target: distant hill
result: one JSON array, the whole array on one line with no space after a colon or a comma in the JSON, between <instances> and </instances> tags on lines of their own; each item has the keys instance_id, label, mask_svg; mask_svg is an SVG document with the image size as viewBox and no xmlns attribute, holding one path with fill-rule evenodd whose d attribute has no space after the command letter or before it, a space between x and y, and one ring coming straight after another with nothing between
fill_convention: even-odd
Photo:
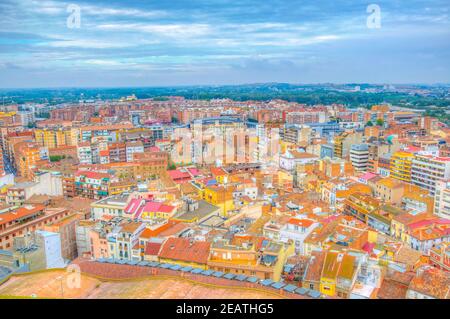
<instances>
[{"instance_id":1,"label":"distant hill","mask_svg":"<svg viewBox=\"0 0 450 319\"><path fill-rule=\"evenodd\" d=\"M394 105L415 108L425 108L429 106L446 107L450 106L450 91L449 86L399 85L397 89L385 89L383 85L364 84L300 84L278 83L262 83L258 84L230 85L213 86L211 85L201 86L146 87L114 88L60 88L38 89L0 89L0 103L16 103L20 104L28 102L56 104L71 102L77 102L81 100L116 100L122 97L134 94L140 99L151 98L162 99L167 96L180 96L190 99L214 99L229 98L234 100L243 101L251 100L264 101L279 99L311 105L318 104L343 104L350 107L365 106L381 103L389 103Z\"/></svg>"}]
</instances>

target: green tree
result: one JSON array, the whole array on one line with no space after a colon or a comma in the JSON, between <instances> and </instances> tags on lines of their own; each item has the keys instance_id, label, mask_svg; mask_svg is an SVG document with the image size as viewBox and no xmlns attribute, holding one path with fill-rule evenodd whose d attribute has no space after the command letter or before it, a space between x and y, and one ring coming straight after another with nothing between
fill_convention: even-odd
<instances>
[{"instance_id":1,"label":"green tree","mask_svg":"<svg viewBox=\"0 0 450 319\"><path fill-rule=\"evenodd\" d=\"M56 162L61 161L61 160L66 158L66 156L64 155L50 155L49 158L51 162Z\"/></svg>"},{"instance_id":2,"label":"green tree","mask_svg":"<svg viewBox=\"0 0 450 319\"><path fill-rule=\"evenodd\" d=\"M384 122L384 120L382 119L377 119L376 124L378 126L383 126Z\"/></svg>"},{"instance_id":3,"label":"green tree","mask_svg":"<svg viewBox=\"0 0 450 319\"><path fill-rule=\"evenodd\" d=\"M373 122L369 120L366 124L366 126L371 126L369 127L373 126Z\"/></svg>"}]
</instances>

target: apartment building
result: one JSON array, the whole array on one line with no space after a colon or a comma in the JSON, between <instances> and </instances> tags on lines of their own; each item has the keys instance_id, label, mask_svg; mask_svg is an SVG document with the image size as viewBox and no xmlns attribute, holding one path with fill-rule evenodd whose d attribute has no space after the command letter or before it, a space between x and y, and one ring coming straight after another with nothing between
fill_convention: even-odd
<instances>
[{"instance_id":1,"label":"apartment building","mask_svg":"<svg viewBox=\"0 0 450 319\"><path fill-rule=\"evenodd\" d=\"M90 171L79 171L75 173L75 178L74 182L77 195L88 198L95 199L99 199L108 196L108 187L111 177L109 174Z\"/></svg>"},{"instance_id":2,"label":"apartment building","mask_svg":"<svg viewBox=\"0 0 450 319\"><path fill-rule=\"evenodd\" d=\"M407 182L411 182L411 173L412 161L414 158L414 154L407 152L400 151L393 153L390 162L390 177L403 181Z\"/></svg>"},{"instance_id":3,"label":"apartment building","mask_svg":"<svg viewBox=\"0 0 450 319\"><path fill-rule=\"evenodd\" d=\"M350 149L350 160L355 170L356 171L363 172L367 170L369 158L369 148L367 144L353 144Z\"/></svg>"},{"instance_id":4,"label":"apartment building","mask_svg":"<svg viewBox=\"0 0 450 319\"><path fill-rule=\"evenodd\" d=\"M288 244L284 244L280 242L270 241L266 241L259 247L245 236L236 242L225 240L220 240L212 243L208 261L208 268L215 271L219 271L236 275L254 276L260 279L270 279L276 281L280 280L283 267L287 257L294 253L294 247L293 243Z\"/></svg>"},{"instance_id":5,"label":"apartment building","mask_svg":"<svg viewBox=\"0 0 450 319\"><path fill-rule=\"evenodd\" d=\"M13 241L15 237L25 235L30 232L33 232L44 227L47 223L59 220L64 217L68 216L69 212L67 209L59 208L48 208L46 209L44 205L26 205L19 208L7 208L0 211L0 249L10 250L13 246Z\"/></svg>"},{"instance_id":6,"label":"apartment building","mask_svg":"<svg viewBox=\"0 0 450 319\"><path fill-rule=\"evenodd\" d=\"M137 245L139 240L139 235L144 231L145 227L145 223L135 222L131 222L125 221L113 230L111 233L107 234L107 239L109 252L109 256L112 258L124 260L132 260L132 251L135 245ZM143 256L133 259L138 261L143 260Z\"/></svg>"},{"instance_id":7,"label":"apartment building","mask_svg":"<svg viewBox=\"0 0 450 319\"><path fill-rule=\"evenodd\" d=\"M138 141L133 141L135 142L127 142L126 145L126 161L129 162L133 162L134 158L134 154L139 153L143 153L144 151L144 146L142 142Z\"/></svg>"},{"instance_id":8,"label":"apartment building","mask_svg":"<svg viewBox=\"0 0 450 319\"><path fill-rule=\"evenodd\" d=\"M362 137L363 139L362 133L358 132L351 131L347 131L340 134L334 138L334 156L341 158L347 158L350 152L351 146L354 144L360 144L362 141Z\"/></svg>"},{"instance_id":9,"label":"apartment building","mask_svg":"<svg viewBox=\"0 0 450 319\"><path fill-rule=\"evenodd\" d=\"M450 180L445 181L436 181L436 188L434 200L435 200L434 207L434 214L440 217L450 219Z\"/></svg>"},{"instance_id":10,"label":"apartment building","mask_svg":"<svg viewBox=\"0 0 450 319\"><path fill-rule=\"evenodd\" d=\"M93 164L93 156L91 146L89 142L80 142L78 145L77 150L77 154L80 164Z\"/></svg>"},{"instance_id":11,"label":"apartment building","mask_svg":"<svg viewBox=\"0 0 450 319\"><path fill-rule=\"evenodd\" d=\"M17 169L18 174L23 177L28 178L32 178L33 174L32 170L36 167L36 165L41 159L41 150L38 144L34 142L20 142L14 145L14 163Z\"/></svg>"},{"instance_id":12,"label":"apartment building","mask_svg":"<svg viewBox=\"0 0 450 319\"><path fill-rule=\"evenodd\" d=\"M417 154L412 161L411 172L411 182L416 185L429 191L433 195L435 194L436 186L437 181L444 181L450 179L450 157L437 157L430 155L423 155Z\"/></svg>"},{"instance_id":13,"label":"apartment building","mask_svg":"<svg viewBox=\"0 0 450 319\"><path fill-rule=\"evenodd\" d=\"M57 128L59 129L50 129L46 128L44 129L35 129L34 134L36 142L40 145L49 148L57 148L63 146L72 145L72 139L71 130L69 129Z\"/></svg>"},{"instance_id":14,"label":"apartment building","mask_svg":"<svg viewBox=\"0 0 450 319\"><path fill-rule=\"evenodd\" d=\"M430 263L435 267L439 269L441 269L445 271L450 272L450 242L444 242L430 249Z\"/></svg>"}]
</instances>

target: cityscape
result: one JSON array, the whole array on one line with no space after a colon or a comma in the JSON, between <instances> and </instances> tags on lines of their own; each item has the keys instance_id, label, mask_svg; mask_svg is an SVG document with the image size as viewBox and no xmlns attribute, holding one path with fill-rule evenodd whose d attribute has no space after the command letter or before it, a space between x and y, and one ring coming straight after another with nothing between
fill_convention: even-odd
<instances>
[{"instance_id":1,"label":"cityscape","mask_svg":"<svg viewBox=\"0 0 450 319\"><path fill-rule=\"evenodd\" d=\"M253 1L234 4L196 2L163 4L117 1L82 2L7 0L0 4L0 11L7 14L0 33L0 299L265 299L313 300L332 299L450 299L450 60L448 3L414 1L407 9L381 0L379 4L348 5L321 29L316 20L333 8L311 2L302 14L306 22L296 22L293 7L273 1L255 10ZM368 62L373 53L356 52L365 31L372 42L378 39L381 50L390 45L395 49L364 71L358 57ZM404 27L426 21L428 31L448 28L427 38L428 50L409 43L428 37L420 32L411 35ZM183 304L177 313L209 314L217 309ZM256 304L254 311L264 314L274 311L271 304ZM351 41L350 53L338 45L338 41ZM312 29L322 32L336 31L333 35L310 33ZM334 59L322 52L336 48ZM237 313L230 303L224 313ZM293 32L306 32L298 39L293 39ZM402 24L392 35L393 22ZM151 38L140 38L139 33L148 33ZM410 49L404 58L396 54ZM173 18L185 9L186 16ZM264 16L273 9L272 20ZM312 60L300 62L309 53ZM23 14L24 27L17 25ZM277 21L285 13L285 22Z\"/></svg>"}]
</instances>

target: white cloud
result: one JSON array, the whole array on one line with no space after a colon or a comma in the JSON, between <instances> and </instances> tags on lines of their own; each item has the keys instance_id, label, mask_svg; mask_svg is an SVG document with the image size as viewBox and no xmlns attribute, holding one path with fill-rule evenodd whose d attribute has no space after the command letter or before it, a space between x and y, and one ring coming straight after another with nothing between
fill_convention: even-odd
<instances>
[{"instance_id":1,"label":"white cloud","mask_svg":"<svg viewBox=\"0 0 450 319\"><path fill-rule=\"evenodd\" d=\"M102 24L97 26L98 29L103 30L125 31L142 32L154 34L159 36L168 37L193 37L205 35L209 34L211 31L209 24Z\"/></svg>"},{"instance_id":2,"label":"white cloud","mask_svg":"<svg viewBox=\"0 0 450 319\"><path fill-rule=\"evenodd\" d=\"M116 48L120 48L129 47L133 45L126 42L110 42L94 40L82 39L77 39L75 40L61 40L48 42L42 45L47 45L51 47L66 48L86 48L97 49Z\"/></svg>"},{"instance_id":3,"label":"white cloud","mask_svg":"<svg viewBox=\"0 0 450 319\"><path fill-rule=\"evenodd\" d=\"M118 8L83 4L78 1L66 1L64 2L48 0L18 0L18 4L20 5L22 10L32 11L32 12L52 15L65 14L67 13L67 7L71 4L76 4L80 6L81 14L93 15L130 17L153 18L160 18L168 15L167 11L159 10L143 10L125 7Z\"/></svg>"},{"instance_id":4,"label":"white cloud","mask_svg":"<svg viewBox=\"0 0 450 319\"><path fill-rule=\"evenodd\" d=\"M113 8L94 6L88 6L82 5L81 8L82 13L86 13L92 15L98 15L121 16L131 17L154 18L160 18L168 15L167 11L157 10L152 10L152 11L124 8Z\"/></svg>"}]
</instances>

